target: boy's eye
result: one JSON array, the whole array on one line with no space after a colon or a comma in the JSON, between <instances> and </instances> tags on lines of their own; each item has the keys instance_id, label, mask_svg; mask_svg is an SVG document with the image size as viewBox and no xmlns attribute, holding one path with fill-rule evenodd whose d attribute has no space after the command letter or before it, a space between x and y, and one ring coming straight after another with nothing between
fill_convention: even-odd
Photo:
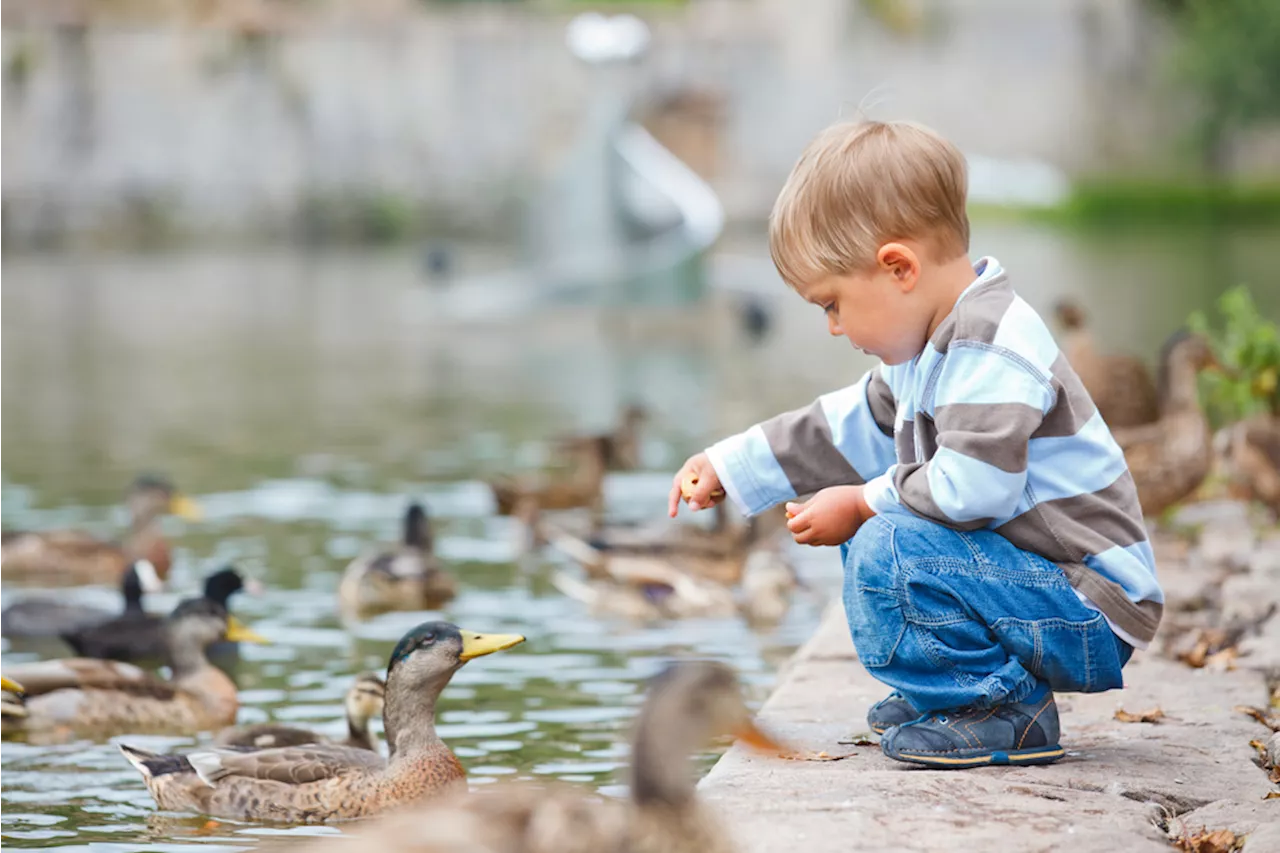
<instances>
[{"instance_id":1,"label":"boy's eye","mask_svg":"<svg viewBox=\"0 0 1280 853\"><path fill-rule=\"evenodd\" d=\"M836 304L833 302L821 306L824 312L829 315L835 310Z\"/></svg>"}]
</instances>

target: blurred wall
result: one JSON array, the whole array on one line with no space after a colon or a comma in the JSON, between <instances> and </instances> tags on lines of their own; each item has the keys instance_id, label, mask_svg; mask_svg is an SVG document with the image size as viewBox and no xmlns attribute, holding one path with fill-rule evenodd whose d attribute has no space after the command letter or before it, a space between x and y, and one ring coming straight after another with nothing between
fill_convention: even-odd
<instances>
[{"instance_id":1,"label":"blurred wall","mask_svg":"<svg viewBox=\"0 0 1280 853\"><path fill-rule=\"evenodd\" d=\"M7 244L32 244L73 234L319 234L356 212L372 228L395 228L397 217L411 216L430 230L501 232L518 226L523 201L551 169L561 168L588 99L591 70L571 58L564 45L565 15L531 4L429 5L408 0L174 3L157 0L10 0L4 4L3 225ZM653 49L634 74L641 110L655 131L715 183L732 219L761 219L802 145L819 127L862 108L876 117L909 117L935 125L975 155L1044 158L1074 174L1130 167L1158 168L1170 131L1154 95L1161 38L1140 16L1139 0L953 0L870 4L853 0L806 0L802 15L791 0L694 0L683 7L653 10Z\"/></svg>"}]
</instances>

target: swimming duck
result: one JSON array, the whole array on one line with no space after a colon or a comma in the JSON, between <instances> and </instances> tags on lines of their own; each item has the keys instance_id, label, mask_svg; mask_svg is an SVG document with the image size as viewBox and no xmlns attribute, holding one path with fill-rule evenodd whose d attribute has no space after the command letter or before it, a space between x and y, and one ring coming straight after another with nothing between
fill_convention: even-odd
<instances>
[{"instance_id":1,"label":"swimming duck","mask_svg":"<svg viewBox=\"0 0 1280 853\"><path fill-rule=\"evenodd\" d=\"M560 452L568 455L571 461L593 454L599 454L606 470L637 470L640 466L640 429L648 419L647 409L640 404L631 404L624 408L618 425L607 433L585 436L562 436L555 443Z\"/></svg>"},{"instance_id":2,"label":"swimming duck","mask_svg":"<svg viewBox=\"0 0 1280 853\"><path fill-rule=\"evenodd\" d=\"M166 514L174 514L189 520L200 518L198 505L179 494L167 479L144 474L132 484L125 500L131 518L129 531L121 543L107 542L85 532L73 530L35 532L6 531L0 540L0 563L6 580L45 584L117 583L130 563L138 559L148 559L161 579L167 579L171 564L169 548L159 529L160 518Z\"/></svg>"},{"instance_id":3,"label":"swimming duck","mask_svg":"<svg viewBox=\"0 0 1280 853\"><path fill-rule=\"evenodd\" d=\"M163 584L149 560L137 560L130 564L122 577L123 612L112 612L98 607L66 601L50 596L34 597L17 602L5 609L0 618L4 636L14 638L55 637L102 624L113 618L127 620L147 615L143 609L142 598L144 593L155 593L163 590Z\"/></svg>"},{"instance_id":4,"label":"swimming duck","mask_svg":"<svg viewBox=\"0 0 1280 853\"><path fill-rule=\"evenodd\" d=\"M1054 313L1062 332L1061 350L1082 381L1107 425L1113 429L1136 426L1154 422L1159 415L1157 390L1147 367L1139 358L1123 355L1108 355L1101 353L1087 325L1085 312L1076 302L1064 299L1055 305Z\"/></svg>"},{"instance_id":5,"label":"swimming duck","mask_svg":"<svg viewBox=\"0 0 1280 853\"><path fill-rule=\"evenodd\" d=\"M466 787L464 768L435 732L435 702L455 672L468 661L524 642L522 635L475 634L446 622L427 622L408 632L392 651L386 678L384 730L391 756L387 761L369 750L337 745L319 744L244 752L220 749L193 752L188 755L161 755L121 744L123 754L142 775L159 808L170 810L193 810L216 817L308 823L366 816Z\"/></svg>"},{"instance_id":6,"label":"swimming duck","mask_svg":"<svg viewBox=\"0 0 1280 853\"><path fill-rule=\"evenodd\" d=\"M369 721L382 714L385 694L385 681L376 673L362 673L348 690L344 702L348 731L347 738L339 743L343 745L378 752L377 736L369 730ZM263 723L223 729L213 740L213 746L259 749L334 742L329 738L310 729L274 723Z\"/></svg>"},{"instance_id":7,"label":"swimming duck","mask_svg":"<svg viewBox=\"0 0 1280 853\"><path fill-rule=\"evenodd\" d=\"M357 617L392 610L438 609L456 595L457 586L455 578L444 569L434 551L430 522L422 505L414 502L406 510L402 543L376 554L359 557L347 566L339 586L338 594L340 607L345 614Z\"/></svg>"},{"instance_id":8,"label":"swimming duck","mask_svg":"<svg viewBox=\"0 0 1280 853\"><path fill-rule=\"evenodd\" d=\"M463 850L496 853L609 853L728 853L736 848L732 835L711 807L699 800L689 765L689 753L720 735L731 734L757 749L779 752L782 748L754 725L744 703L737 678L730 668L718 662L690 661L673 664L652 682L633 734L630 794L624 801L589 796L566 785L534 786L496 786L489 790L457 796L406 811L314 844L316 853L338 853L345 850L377 850L383 853L440 853Z\"/></svg>"},{"instance_id":9,"label":"swimming duck","mask_svg":"<svg viewBox=\"0 0 1280 853\"><path fill-rule=\"evenodd\" d=\"M70 658L11 666L8 674L24 686L27 715L18 728L32 738L47 741L70 735L105 737L125 732L188 733L223 727L233 722L239 705L234 682L208 662L204 649L221 638L265 643L264 639L242 625L217 604L202 598L181 602L166 620L173 677L165 682L130 664L86 658Z\"/></svg>"},{"instance_id":10,"label":"swimming duck","mask_svg":"<svg viewBox=\"0 0 1280 853\"><path fill-rule=\"evenodd\" d=\"M601 437L596 437L581 444L574 454L575 462L566 476L539 474L496 478L488 483L493 493L499 515L527 515L533 510L556 510L586 507L590 509L595 523L602 521L604 512L603 487L608 455L607 442Z\"/></svg>"},{"instance_id":11,"label":"swimming duck","mask_svg":"<svg viewBox=\"0 0 1280 853\"><path fill-rule=\"evenodd\" d=\"M133 662L146 661L164 661L167 655L168 631L166 617L148 613L138 608L106 622L61 634L62 639L79 655L85 657ZM245 588L246 582L240 573L231 565L209 575L205 581L202 599L214 603L224 611L228 610L228 601L231 595Z\"/></svg>"},{"instance_id":12,"label":"swimming duck","mask_svg":"<svg viewBox=\"0 0 1280 853\"><path fill-rule=\"evenodd\" d=\"M1197 378L1200 371L1218 364L1208 343L1203 337L1180 332L1166 343L1161 361L1161 416L1154 424L1113 430L1114 438L1122 448L1136 487L1142 511L1146 516L1155 516L1187 497L1197 489L1208 473L1212 462L1210 426L1198 400Z\"/></svg>"},{"instance_id":13,"label":"swimming duck","mask_svg":"<svg viewBox=\"0 0 1280 853\"><path fill-rule=\"evenodd\" d=\"M1280 513L1280 416L1268 413L1260 413L1223 429L1215 439L1215 448L1224 473L1231 488L1241 496L1268 505L1275 513Z\"/></svg>"}]
</instances>

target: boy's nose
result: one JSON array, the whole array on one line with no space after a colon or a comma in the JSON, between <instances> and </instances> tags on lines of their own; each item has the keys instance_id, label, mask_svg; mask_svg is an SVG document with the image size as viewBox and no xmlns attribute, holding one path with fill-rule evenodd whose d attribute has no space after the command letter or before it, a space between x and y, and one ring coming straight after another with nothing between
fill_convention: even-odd
<instances>
[{"instance_id":1,"label":"boy's nose","mask_svg":"<svg viewBox=\"0 0 1280 853\"><path fill-rule=\"evenodd\" d=\"M838 320L833 316L829 314L827 318L828 319L829 333L832 336L841 336L844 334Z\"/></svg>"}]
</instances>

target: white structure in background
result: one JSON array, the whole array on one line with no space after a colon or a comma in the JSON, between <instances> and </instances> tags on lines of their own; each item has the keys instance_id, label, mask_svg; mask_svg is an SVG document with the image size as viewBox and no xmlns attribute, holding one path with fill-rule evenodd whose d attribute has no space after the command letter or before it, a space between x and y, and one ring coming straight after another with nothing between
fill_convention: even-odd
<instances>
[{"instance_id":1,"label":"white structure in background","mask_svg":"<svg viewBox=\"0 0 1280 853\"><path fill-rule=\"evenodd\" d=\"M1044 161L1029 159L1005 159L968 155L969 179L969 203L1039 207L1050 207L1065 201L1070 192L1070 181L1063 171Z\"/></svg>"}]
</instances>

